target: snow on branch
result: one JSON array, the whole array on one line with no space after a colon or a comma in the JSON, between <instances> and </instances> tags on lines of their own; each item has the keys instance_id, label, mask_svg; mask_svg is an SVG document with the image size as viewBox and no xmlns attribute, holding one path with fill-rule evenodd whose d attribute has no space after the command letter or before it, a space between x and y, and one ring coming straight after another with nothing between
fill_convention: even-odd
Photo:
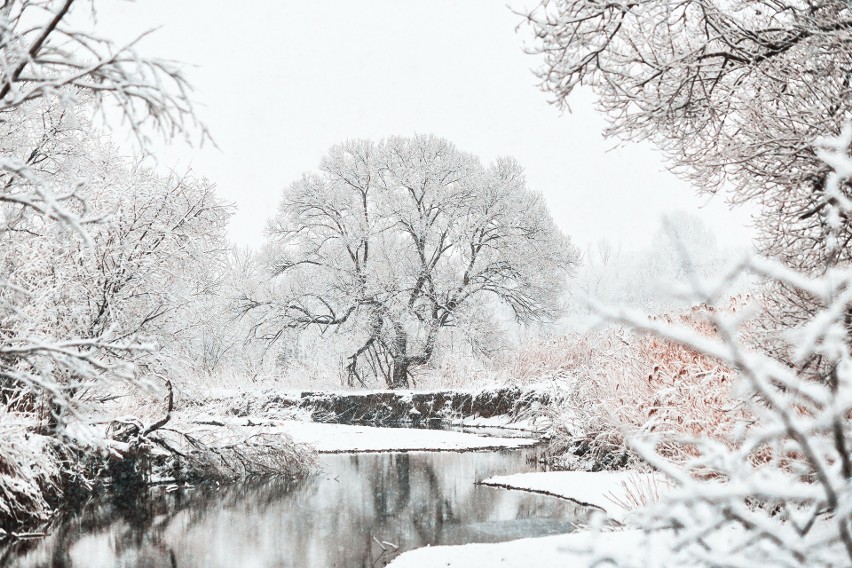
<instances>
[{"instance_id":1,"label":"snow on branch","mask_svg":"<svg viewBox=\"0 0 852 568\"><path fill-rule=\"evenodd\" d=\"M603 317L673 342L714 359L736 372L735 392L745 409L736 426L715 436L697 436L668 431L637 432L628 442L648 464L671 477L676 487L656 504L648 505L634 520L649 530L675 531L663 565L752 566L758 563L775 566L835 566L852 562L852 316L852 270L847 266L835 266L816 276L795 271L775 261L754 257L743 262L741 269L806 293L817 300L817 306L807 319L784 330L783 337L790 358L781 357L778 350L763 350L760 340L747 340L744 330L762 306L748 310L708 309L701 314L714 333L702 334L692 325L647 316L634 311L598 306ZM818 142L834 174L827 177L826 185L845 183L852 174L852 158L848 155L852 130L846 128L840 137ZM728 301L721 286L697 288L695 298L716 307ZM688 459L672 459L671 444L680 445ZM836 199L837 211L846 211L845 201ZM620 558L621 566L635 565L629 558Z\"/></svg>"}]
</instances>

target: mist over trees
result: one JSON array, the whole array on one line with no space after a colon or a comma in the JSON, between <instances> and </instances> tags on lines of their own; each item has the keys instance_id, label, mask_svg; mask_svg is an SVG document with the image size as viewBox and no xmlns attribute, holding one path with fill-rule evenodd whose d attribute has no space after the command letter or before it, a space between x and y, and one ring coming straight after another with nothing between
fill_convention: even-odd
<instances>
[{"instance_id":1,"label":"mist over trees","mask_svg":"<svg viewBox=\"0 0 852 568\"><path fill-rule=\"evenodd\" d=\"M647 246L636 248L632 243L614 242L604 237L583 248L582 262L570 289L569 315L565 318L567 327L583 327L596 312L589 304L589 300L639 309L654 313L689 307L690 301L671 296L672 286L688 286L691 282L713 278L738 259L750 253L747 247L726 246L719 243L715 233L698 217L684 211L674 211L663 219L652 240ZM731 293L747 293L754 282L744 277L732 284Z\"/></svg>"},{"instance_id":2,"label":"mist over trees","mask_svg":"<svg viewBox=\"0 0 852 568\"><path fill-rule=\"evenodd\" d=\"M319 173L308 174L288 187L268 230L270 242L263 255L271 278L266 297L243 297L242 311L260 313L255 336L276 339L285 329L317 327L343 329L356 342L345 365L351 382L365 384L370 376L381 377L390 388L408 387L410 372L430 360L442 329L461 325L472 331L496 302L508 306L519 323L549 320L558 315L560 297L579 258L569 239L557 229L540 195L527 188L521 167L513 159L500 159L486 167L475 157L432 135L379 141L350 141L332 148L322 160Z\"/></svg>"}]
</instances>

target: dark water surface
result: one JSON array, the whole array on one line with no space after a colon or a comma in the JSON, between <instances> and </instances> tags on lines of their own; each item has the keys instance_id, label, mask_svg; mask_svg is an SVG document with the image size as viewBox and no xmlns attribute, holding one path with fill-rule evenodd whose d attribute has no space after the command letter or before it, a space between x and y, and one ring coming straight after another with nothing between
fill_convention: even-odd
<instances>
[{"instance_id":1,"label":"dark water surface","mask_svg":"<svg viewBox=\"0 0 852 568\"><path fill-rule=\"evenodd\" d=\"M555 497L475 485L476 481L495 475L536 470L534 449L496 452L322 455L323 471L295 483L283 480L167 492L162 488L133 503L97 502L59 526L48 538L20 543L0 552L0 566L73 568L362 567L385 566L397 553L391 543L401 551L428 545L502 541L571 531L571 523L584 518L585 510Z\"/></svg>"}]
</instances>

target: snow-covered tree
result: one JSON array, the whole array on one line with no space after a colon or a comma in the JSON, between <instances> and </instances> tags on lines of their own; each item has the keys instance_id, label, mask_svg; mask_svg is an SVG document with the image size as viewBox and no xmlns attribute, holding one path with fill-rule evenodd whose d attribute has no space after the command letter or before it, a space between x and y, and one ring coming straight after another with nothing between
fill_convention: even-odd
<instances>
[{"instance_id":1,"label":"snow-covered tree","mask_svg":"<svg viewBox=\"0 0 852 568\"><path fill-rule=\"evenodd\" d=\"M0 506L0 527L48 516L51 503L72 477L77 484L86 484L84 450L93 440L65 428L70 417L91 409L80 403L87 389L121 380L137 386L145 376L129 364L153 345L135 333L158 298L146 295L164 282L147 281L144 293L135 285L144 276L163 279L167 271L145 274L157 261L152 253L153 233L143 238L129 221L135 213L117 211L118 193L142 189L120 175L129 173L128 164L96 164L99 154L91 149L104 146L92 125L93 114L121 118L145 150L150 132L159 132L167 138L205 131L195 121L185 79L173 64L142 57L132 44L116 46L93 21L96 2L68 0L10 0L0 3L0 405L0 458L5 473L0 483L4 497ZM150 192L141 191L135 203L137 213L153 205ZM179 239L169 237L164 256L175 250ZM96 174L111 170L109 177L99 178Z\"/></svg>"},{"instance_id":2,"label":"snow-covered tree","mask_svg":"<svg viewBox=\"0 0 852 568\"><path fill-rule=\"evenodd\" d=\"M743 566L756 564L834 566L852 563L850 420L850 251L850 129L842 129L852 110L850 75L852 64L852 15L848 2L665 0L642 2L556 0L545 2L528 17L537 38L532 50L543 56L542 86L561 105L580 84L592 87L610 121L609 134L654 142L663 149L676 171L693 181L700 192L730 191L731 201L758 203L759 250L782 263L753 259L709 282L695 277L682 298L719 307L726 305L733 277L743 271L768 280L770 293L753 309L707 311L711 335L623 309L601 309L608 318L658 335L710 357L737 373L737 404L718 409L734 417L745 412L746 418L733 429L720 429L711 436L669 435L651 419L647 435L633 440L634 447L655 468L668 474L676 487L637 519L647 531L673 531L670 555L659 558L660 565ZM776 325L771 341L762 333L742 335L743 323L768 306ZM648 557L635 553L632 559L608 549L599 560L625 566L646 564ZM671 460L672 447L680 448L680 460Z\"/></svg>"},{"instance_id":3,"label":"snow-covered tree","mask_svg":"<svg viewBox=\"0 0 852 568\"><path fill-rule=\"evenodd\" d=\"M38 319L53 317L57 325L32 329L33 321L23 314L63 285L63 281L92 242L89 227L101 222L110 211L95 211L85 196L89 175L81 140L88 135L92 111L102 110L108 100L144 145L147 131L158 130L168 137L187 132L195 123L186 83L178 69L168 63L144 58L131 46L117 46L96 28L85 25L94 3L69 0L11 0L0 5L0 208L0 238L4 239L4 265L0 280L0 378L5 386L25 386L47 394L59 403L67 402L69 389L61 385L68 379L117 377L134 378L127 368L115 366L109 355L140 347L130 335L115 335L112 328L96 323L83 333L66 334L68 322L56 312L44 311ZM32 237L52 235L55 242L65 238L64 249L52 257L25 250ZM32 277L51 274L52 282ZM40 306L48 310L50 301Z\"/></svg>"},{"instance_id":4,"label":"snow-covered tree","mask_svg":"<svg viewBox=\"0 0 852 568\"><path fill-rule=\"evenodd\" d=\"M230 210L218 201L209 182L183 177L158 175L142 162L121 159L110 146L83 140L74 155L82 162L77 171L86 171L86 183L76 191L79 199L89 207L106 213L103 219L86 227L87 244L67 227L27 216L16 221L16 231L3 234L2 265L9 279L2 296L17 307L4 314L4 325L29 338L76 337L83 341L110 336L119 345L149 344L149 350L105 349L99 358L101 364L111 366L133 361L137 366L131 377L142 379L163 371L166 361L175 367L178 352L185 358L195 335L193 328L201 314L195 314L194 306L213 294L208 288L216 283L215 272L222 264L226 247L224 233ZM60 369L36 366L46 363L40 358L16 361L15 371L23 376L54 372L41 381L53 380L60 392L51 394L50 410L58 414L69 405L77 407L87 390L100 387L105 377L100 374L62 373ZM25 378L1 386L8 396L27 391ZM19 290L29 290L26 302ZM156 357L149 352L156 347Z\"/></svg>"},{"instance_id":5,"label":"snow-covered tree","mask_svg":"<svg viewBox=\"0 0 852 568\"><path fill-rule=\"evenodd\" d=\"M167 62L143 57L135 49L135 42L125 46L117 45L95 28L80 25L94 9L94 3L71 0L10 0L0 5L0 116L6 128L14 128L30 112L38 112L41 107L32 103L47 99L58 101L70 113L82 99L88 99L99 110L107 100L144 144L148 140L147 133L153 129L169 137L188 132L187 127L198 127L188 95L189 87L178 68ZM35 175L32 166L47 155L37 144L27 156L4 155L0 166L3 176L2 202L32 209L40 214L80 228L80 224L92 219L72 214L64 206L74 199L74 187L51 187L49 181ZM50 143L51 130L46 124L41 134L34 137L38 144Z\"/></svg>"},{"instance_id":6,"label":"snow-covered tree","mask_svg":"<svg viewBox=\"0 0 852 568\"><path fill-rule=\"evenodd\" d=\"M695 279L681 290L684 298L712 307L701 312L704 330L622 308L599 307L603 316L677 344L699 356L713 360L723 372L693 374L679 382L678 389L692 382L691 395L708 404L715 421L697 422L705 432L698 433L686 422L678 428L657 409L629 442L645 461L670 479L672 486L634 518L654 541L647 554L633 550L629 555L598 549L599 560L620 566L646 566L652 557L660 566L846 566L852 562L852 341L849 315L852 311L852 271L849 266L828 267L817 277L793 270L776 261L753 257L711 279ZM818 310L803 322L786 327L780 337L788 354L783 360L763 349L762 336L748 331L750 321L765 308L759 304L726 309L730 286L740 272L748 272L813 298ZM824 190L829 195L852 177L852 127L846 127L841 136L817 140L818 153L831 169ZM735 376L733 399L714 400L708 396L727 387L729 369ZM852 201L838 199L834 216L852 213ZM686 413L678 413L677 425Z\"/></svg>"},{"instance_id":7,"label":"snow-covered tree","mask_svg":"<svg viewBox=\"0 0 852 568\"><path fill-rule=\"evenodd\" d=\"M350 141L333 147L323 159L318 173L308 174L288 187L269 229L270 242L266 253L273 278L266 297L244 297L243 309L262 311L257 334L274 339L287 329L313 327L344 329L355 344L346 365L351 379L363 382L369 373L383 378L392 389L408 385L410 370L429 361L441 330L475 314L485 302L505 303L520 322L551 319L559 310L559 298L579 255L551 219L541 195L527 188L521 167L513 159L500 159L485 168L476 157L457 150L450 142L429 135L379 141Z\"/></svg>"},{"instance_id":8,"label":"snow-covered tree","mask_svg":"<svg viewBox=\"0 0 852 568\"><path fill-rule=\"evenodd\" d=\"M536 38L530 49L544 58L538 73L542 87L558 105L567 106L571 92L582 84L594 90L609 121L609 134L633 140L650 140L663 150L675 171L693 182L700 193L726 192L733 203L751 202L761 208L755 220L759 251L797 270L813 273L852 261L852 227L847 216L831 217L831 204L849 198L850 186L844 182L829 193L824 182L829 171L811 141L827 133L837 135L852 113L852 12L846 0L832 0L818 3L802 0L731 2L716 0L654 0L642 2L612 1L554 0L544 2L527 17ZM786 306L799 305L799 319L816 309L801 292L779 284L774 298L784 294Z\"/></svg>"}]
</instances>

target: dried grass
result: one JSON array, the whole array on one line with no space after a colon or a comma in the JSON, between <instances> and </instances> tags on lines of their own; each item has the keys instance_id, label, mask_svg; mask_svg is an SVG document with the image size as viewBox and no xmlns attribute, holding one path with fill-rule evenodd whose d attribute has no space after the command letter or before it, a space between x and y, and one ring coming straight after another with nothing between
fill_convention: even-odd
<instances>
[{"instance_id":1,"label":"dried grass","mask_svg":"<svg viewBox=\"0 0 852 568\"><path fill-rule=\"evenodd\" d=\"M625 511L634 511L660 502L664 494L672 485L662 476L637 472L632 472L627 479L621 482L621 492L617 494L613 492L607 493L606 498Z\"/></svg>"}]
</instances>

